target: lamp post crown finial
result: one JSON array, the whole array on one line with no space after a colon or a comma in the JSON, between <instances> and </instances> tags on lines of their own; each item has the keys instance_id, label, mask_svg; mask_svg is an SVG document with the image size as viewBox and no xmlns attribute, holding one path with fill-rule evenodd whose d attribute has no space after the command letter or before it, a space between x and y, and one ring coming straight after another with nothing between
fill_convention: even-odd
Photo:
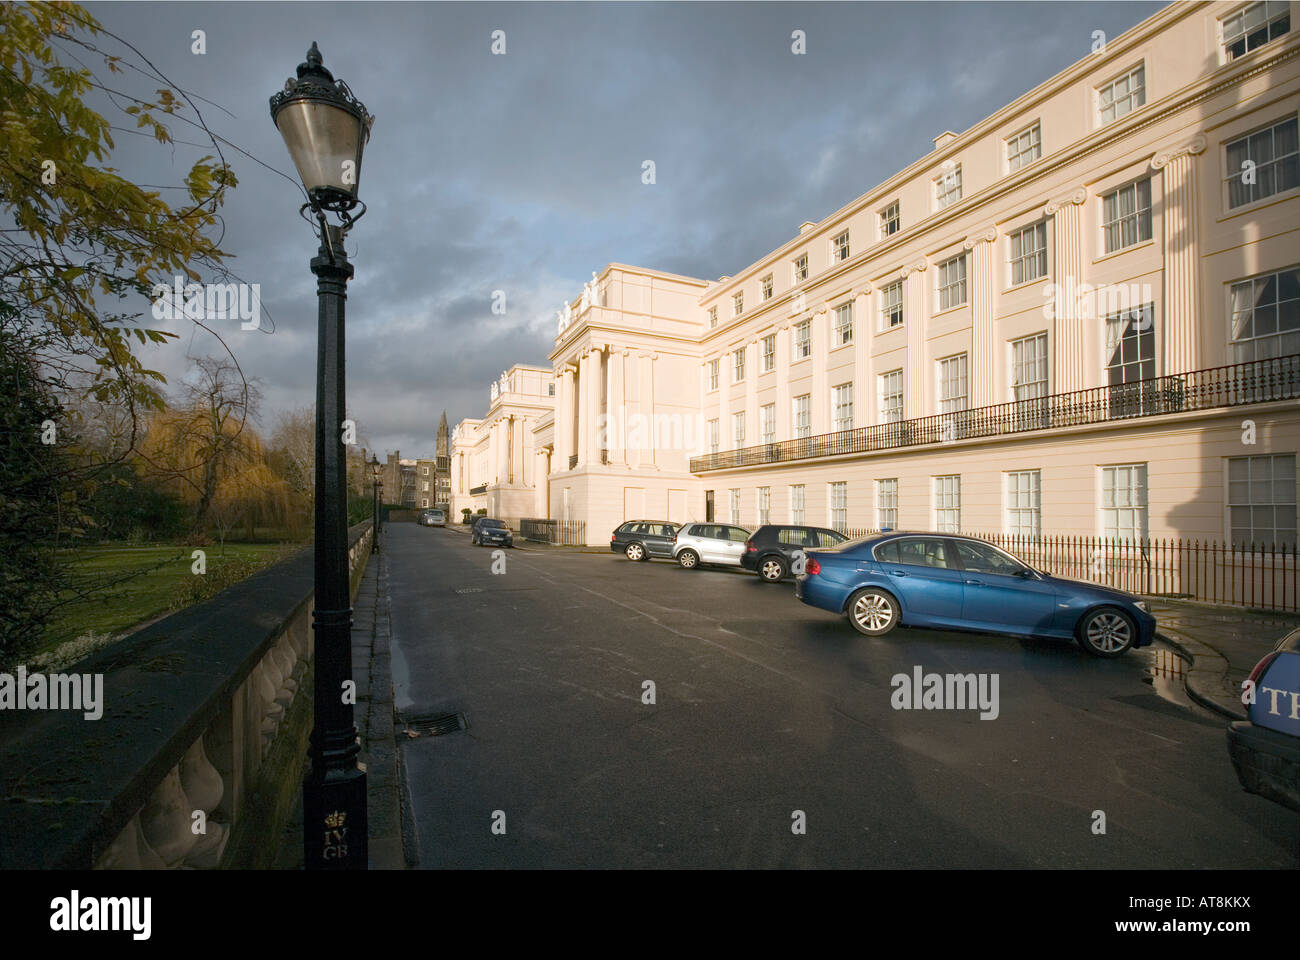
<instances>
[{"instance_id":1,"label":"lamp post crown finial","mask_svg":"<svg viewBox=\"0 0 1300 960\"><path fill-rule=\"evenodd\" d=\"M323 67L323 57L315 40L306 54L305 61L297 66L297 75L300 80L308 76L319 77L332 83L334 79L330 71Z\"/></svg>"}]
</instances>

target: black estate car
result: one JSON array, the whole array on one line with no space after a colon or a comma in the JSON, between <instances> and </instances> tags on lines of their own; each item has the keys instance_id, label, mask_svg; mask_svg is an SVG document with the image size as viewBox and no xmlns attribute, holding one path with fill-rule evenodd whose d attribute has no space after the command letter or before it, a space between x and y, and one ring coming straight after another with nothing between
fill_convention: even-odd
<instances>
[{"instance_id":1,"label":"black estate car","mask_svg":"<svg viewBox=\"0 0 1300 960\"><path fill-rule=\"evenodd\" d=\"M493 545L513 547L513 539L511 531L501 520L487 517L480 517L475 521L471 531L471 543L483 546Z\"/></svg>"},{"instance_id":2,"label":"black estate car","mask_svg":"<svg viewBox=\"0 0 1300 960\"><path fill-rule=\"evenodd\" d=\"M643 561L651 557L672 558L678 526L669 522L657 521L634 520L625 522L612 533L610 546L611 552L622 553L630 560Z\"/></svg>"},{"instance_id":3,"label":"black estate car","mask_svg":"<svg viewBox=\"0 0 1300 960\"><path fill-rule=\"evenodd\" d=\"M741 566L746 569L756 571L764 582L776 583L790 574L795 561L795 552L835 546L846 541L848 537L832 529L799 525L769 525L760 526L746 542L741 558Z\"/></svg>"}]
</instances>

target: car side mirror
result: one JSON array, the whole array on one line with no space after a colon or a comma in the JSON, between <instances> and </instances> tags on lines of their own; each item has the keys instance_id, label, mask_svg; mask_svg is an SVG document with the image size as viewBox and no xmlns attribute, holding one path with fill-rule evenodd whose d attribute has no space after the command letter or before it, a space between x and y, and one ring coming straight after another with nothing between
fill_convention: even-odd
<instances>
[{"instance_id":1,"label":"car side mirror","mask_svg":"<svg viewBox=\"0 0 1300 960\"><path fill-rule=\"evenodd\" d=\"M1030 568L1024 567L1015 572L1014 576L1028 580L1037 579L1036 574Z\"/></svg>"}]
</instances>

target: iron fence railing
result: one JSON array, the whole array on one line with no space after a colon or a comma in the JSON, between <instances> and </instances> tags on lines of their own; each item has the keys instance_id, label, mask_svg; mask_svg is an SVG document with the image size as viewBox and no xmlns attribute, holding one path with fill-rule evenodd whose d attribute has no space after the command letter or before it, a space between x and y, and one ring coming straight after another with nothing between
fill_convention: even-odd
<instances>
[{"instance_id":1,"label":"iron fence railing","mask_svg":"<svg viewBox=\"0 0 1300 960\"><path fill-rule=\"evenodd\" d=\"M1300 353L1283 357L1249 362L987 406L692 457L689 470L693 473L924 445L1201 410L1300 398Z\"/></svg>"},{"instance_id":2,"label":"iron fence railing","mask_svg":"<svg viewBox=\"0 0 1300 960\"><path fill-rule=\"evenodd\" d=\"M539 542L546 542L554 545L581 546L586 544L585 521L565 521L552 519L524 518L519 521L519 531L523 539Z\"/></svg>"}]
</instances>

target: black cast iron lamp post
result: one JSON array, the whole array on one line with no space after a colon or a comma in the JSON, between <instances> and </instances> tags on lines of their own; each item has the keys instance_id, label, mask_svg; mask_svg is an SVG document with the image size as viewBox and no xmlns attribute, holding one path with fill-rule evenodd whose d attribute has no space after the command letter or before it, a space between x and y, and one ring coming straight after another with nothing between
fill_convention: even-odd
<instances>
[{"instance_id":1,"label":"black cast iron lamp post","mask_svg":"<svg viewBox=\"0 0 1300 960\"><path fill-rule=\"evenodd\" d=\"M368 860L366 775L356 760L360 749L353 714L355 691L351 668L351 607L347 518L347 486L343 428L345 416L344 332L346 285L354 273L343 246L344 234L364 212L355 216L362 155L373 119L342 81L333 80L314 41L303 63L270 102L271 115L283 137L309 197L299 212L319 226L321 246L309 266L318 279L318 364L315 447L314 725L309 746L310 767L303 784L305 864L308 869L366 869ZM339 223L327 222L326 213L334 214Z\"/></svg>"},{"instance_id":2,"label":"black cast iron lamp post","mask_svg":"<svg viewBox=\"0 0 1300 960\"><path fill-rule=\"evenodd\" d=\"M378 552L379 518L380 504L379 500L380 474L380 464L376 457L373 453L369 464L372 475L372 493L373 503L372 526L372 553Z\"/></svg>"}]
</instances>

